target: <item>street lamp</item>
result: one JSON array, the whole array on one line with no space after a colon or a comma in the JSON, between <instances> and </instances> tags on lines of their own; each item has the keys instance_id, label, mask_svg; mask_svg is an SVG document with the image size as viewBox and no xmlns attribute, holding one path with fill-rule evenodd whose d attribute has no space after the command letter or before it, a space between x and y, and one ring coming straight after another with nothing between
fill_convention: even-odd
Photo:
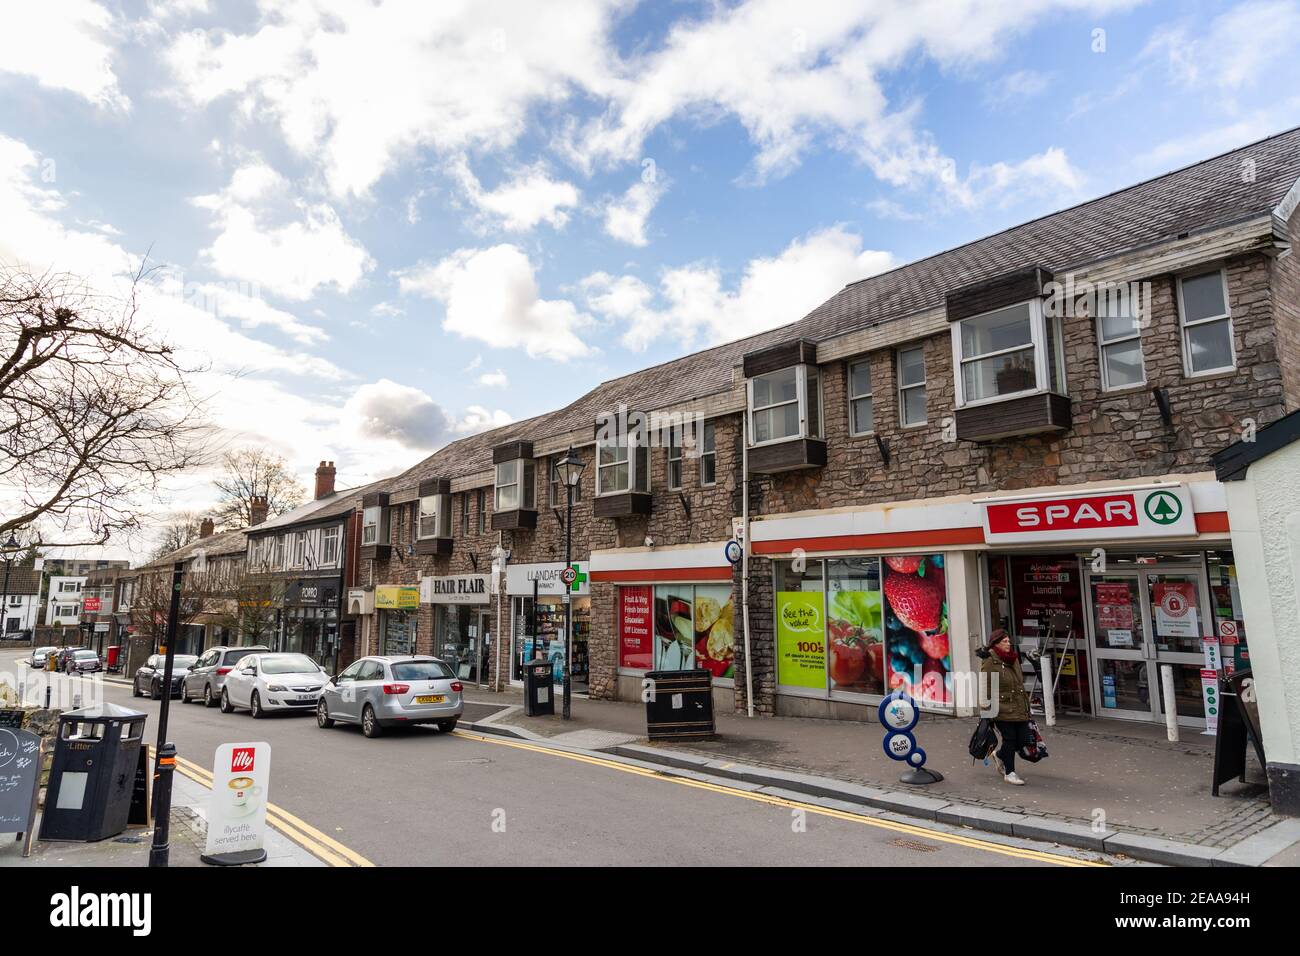
<instances>
[{"instance_id":1,"label":"street lamp","mask_svg":"<svg viewBox=\"0 0 1300 956\"><path fill-rule=\"evenodd\" d=\"M578 485L585 467L585 462L578 458L570 446L564 457L554 463L553 470L554 480L563 483L566 489L565 556L564 570L566 577L571 573L572 558L571 551L573 504L574 492ZM572 584L564 579L565 637L565 650L563 676L563 695L562 718L568 720L571 716L571 672L572 650L571 601Z\"/></svg>"},{"instance_id":2,"label":"street lamp","mask_svg":"<svg viewBox=\"0 0 1300 956\"><path fill-rule=\"evenodd\" d=\"M13 558L19 547L19 543L12 532L3 546L5 569L2 588L0 586L0 636L6 635L7 619L8 589ZM22 617L21 613L19 619L21 624Z\"/></svg>"}]
</instances>

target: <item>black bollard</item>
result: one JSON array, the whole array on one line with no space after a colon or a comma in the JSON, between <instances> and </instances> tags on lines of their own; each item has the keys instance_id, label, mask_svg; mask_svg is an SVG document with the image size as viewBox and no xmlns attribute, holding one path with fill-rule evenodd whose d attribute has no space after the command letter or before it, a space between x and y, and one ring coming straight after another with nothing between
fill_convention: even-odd
<instances>
[{"instance_id":1,"label":"black bollard","mask_svg":"<svg viewBox=\"0 0 1300 956\"><path fill-rule=\"evenodd\" d=\"M153 804L155 824L149 862L149 867L167 867L169 858L169 823L173 777L176 759L176 747L169 742L162 745L157 754L153 783Z\"/></svg>"}]
</instances>

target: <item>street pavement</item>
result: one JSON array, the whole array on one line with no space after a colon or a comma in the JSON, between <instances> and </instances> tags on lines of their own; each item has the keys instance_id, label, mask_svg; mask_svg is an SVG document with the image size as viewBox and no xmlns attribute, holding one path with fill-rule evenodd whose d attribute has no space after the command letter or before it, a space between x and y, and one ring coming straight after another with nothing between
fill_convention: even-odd
<instances>
[{"instance_id":1,"label":"street pavement","mask_svg":"<svg viewBox=\"0 0 1300 956\"><path fill-rule=\"evenodd\" d=\"M169 737L177 747L183 773L199 781L210 772L216 746L230 741L267 741L272 747L272 775L268 796L273 813L310 837L305 843L333 847L323 855L333 865L566 865L611 866L646 865L908 866L1073 865L1105 859L1097 854L937 825L794 794L759 793L735 781L671 775L654 768L602 754L460 732L449 735L419 726L370 740L354 727L318 728L311 714L276 715L260 720L172 700ZM156 740L159 701L133 699L128 685L103 681L103 699L147 712L146 741ZM61 688L80 688L88 701L93 678L58 678ZM18 662L3 660L0 669L24 675Z\"/></svg>"}]
</instances>

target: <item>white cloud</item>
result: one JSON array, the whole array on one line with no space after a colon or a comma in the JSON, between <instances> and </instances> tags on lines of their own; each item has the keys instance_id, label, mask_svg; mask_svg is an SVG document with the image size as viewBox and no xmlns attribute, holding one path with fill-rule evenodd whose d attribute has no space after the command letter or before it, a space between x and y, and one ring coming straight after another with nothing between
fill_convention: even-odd
<instances>
[{"instance_id":1,"label":"white cloud","mask_svg":"<svg viewBox=\"0 0 1300 956\"><path fill-rule=\"evenodd\" d=\"M1184 21L1157 29L1144 49L1142 57L1163 60L1173 81L1188 88L1211 87L1221 91L1234 92L1257 84L1275 62L1285 57L1293 57L1300 40L1300 5L1293 0L1256 0L1235 7L1217 16L1196 36L1193 21Z\"/></svg>"},{"instance_id":2,"label":"white cloud","mask_svg":"<svg viewBox=\"0 0 1300 956\"><path fill-rule=\"evenodd\" d=\"M572 184L551 178L543 163L514 170L509 178L492 191L484 190L463 156L458 158L451 164L451 172L471 202L486 220L498 222L506 231L525 232L544 222L557 229L562 229L568 220L568 210L578 205L580 192Z\"/></svg>"},{"instance_id":3,"label":"white cloud","mask_svg":"<svg viewBox=\"0 0 1300 956\"><path fill-rule=\"evenodd\" d=\"M397 317L405 314L405 309L395 303L384 301L378 303L372 307L370 311L372 315L383 317Z\"/></svg>"},{"instance_id":4,"label":"white cloud","mask_svg":"<svg viewBox=\"0 0 1300 956\"><path fill-rule=\"evenodd\" d=\"M323 328L300 321L296 316L270 305L262 298L256 288L247 286L243 283L191 282L177 287L173 292L196 307L233 320L243 328L272 327L303 345L316 345L326 341L330 338Z\"/></svg>"},{"instance_id":5,"label":"white cloud","mask_svg":"<svg viewBox=\"0 0 1300 956\"><path fill-rule=\"evenodd\" d=\"M431 450L446 442L452 428L452 421L443 409L426 393L419 389L394 382L387 378L360 386L343 407L343 420L354 434L390 440L408 448L423 451Z\"/></svg>"},{"instance_id":6,"label":"white cloud","mask_svg":"<svg viewBox=\"0 0 1300 956\"><path fill-rule=\"evenodd\" d=\"M880 218L898 221L922 221L925 217L922 213L910 209L895 200L883 198L877 198L864 203L865 208Z\"/></svg>"},{"instance_id":7,"label":"white cloud","mask_svg":"<svg viewBox=\"0 0 1300 956\"><path fill-rule=\"evenodd\" d=\"M260 17L251 33L212 29L181 34L166 54L182 93L192 102L206 104L223 97L250 102L253 112L277 123L288 143L302 155L319 158L333 193L364 195L391 166L425 146L448 156L472 149L500 149L512 145L523 131L532 106L566 101L575 89L599 93L609 86L612 67L608 36L613 11L626 7L625 0L576 0L559 13L547 5L524 0L496 3L450 4L413 0L347 4L322 0L259 0Z\"/></svg>"},{"instance_id":8,"label":"white cloud","mask_svg":"<svg viewBox=\"0 0 1300 956\"><path fill-rule=\"evenodd\" d=\"M482 406L472 405L467 407L465 414L453 424L453 429L458 437L480 432L510 424L514 420L512 416L500 409L490 410Z\"/></svg>"},{"instance_id":9,"label":"white cloud","mask_svg":"<svg viewBox=\"0 0 1300 956\"><path fill-rule=\"evenodd\" d=\"M332 286L344 294L354 288L375 264L363 246L347 234L336 212L328 204L297 201L286 211L284 196L291 190L286 180L266 164L254 159L236 169L228 186L219 193L193 197L194 205L212 212L218 236L202 254L219 274L255 283L289 299L301 301L311 298L321 286ZM273 224L271 220L287 213L295 220Z\"/></svg>"},{"instance_id":10,"label":"white cloud","mask_svg":"<svg viewBox=\"0 0 1300 956\"><path fill-rule=\"evenodd\" d=\"M485 387L497 387L504 388L508 387L508 376L503 370L497 369L496 371L483 373L477 379L478 384Z\"/></svg>"},{"instance_id":11,"label":"white cloud","mask_svg":"<svg viewBox=\"0 0 1300 956\"><path fill-rule=\"evenodd\" d=\"M580 283L590 309L626 327L621 339L628 348L642 349L660 337L675 337L688 346L699 336L712 343L730 340L798 320L846 284L880 272L896 264L889 252L862 249L861 238L837 226L795 240L775 257L750 260L735 288L726 289L720 269L705 265L692 265L664 271L655 290L637 277L593 273Z\"/></svg>"},{"instance_id":12,"label":"white cloud","mask_svg":"<svg viewBox=\"0 0 1300 956\"><path fill-rule=\"evenodd\" d=\"M643 177L636 182L619 198L608 203L604 210L604 231L612 237L635 246L645 246L648 242L645 232L649 216L668 188L668 180L661 174L656 173L648 178Z\"/></svg>"},{"instance_id":13,"label":"white cloud","mask_svg":"<svg viewBox=\"0 0 1300 956\"><path fill-rule=\"evenodd\" d=\"M591 323L591 319L566 300L545 300L540 297L533 266L526 254L513 244L500 244L486 249L459 249L436 264L424 264L396 273L402 294L418 294L438 300L445 305L444 330L500 348L523 348L533 357L546 357L562 361L587 355L593 350L577 334Z\"/></svg>"},{"instance_id":14,"label":"white cloud","mask_svg":"<svg viewBox=\"0 0 1300 956\"><path fill-rule=\"evenodd\" d=\"M1001 76L989 84L986 93L986 100L993 106L1003 106L1013 102L1026 100L1041 95L1047 88L1051 80L1050 74L1030 69L1022 69Z\"/></svg>"},{"instance_id":15,"label":"white cloud","mask_svg":"<svg viewBox=\"0 0 1300 956\"><path fill-rule=\"evenodd\" d=\"M18 2L4 4L3 26L0 30L0 71L31 77L44 87L69 91L100 107L128 109L131 103L120 90L112 66L115 23L110 12L94 0L40 0L36 2Z\"/></svg>"}]
</instances>

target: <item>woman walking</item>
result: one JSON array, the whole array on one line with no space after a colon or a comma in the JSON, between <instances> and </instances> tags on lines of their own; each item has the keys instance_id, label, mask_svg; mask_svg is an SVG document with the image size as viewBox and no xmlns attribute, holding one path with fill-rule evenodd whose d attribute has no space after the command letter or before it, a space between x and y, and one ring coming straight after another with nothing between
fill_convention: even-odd
<instances>
[{"instance_id":1,"label":"woman walking","mask_svg":"<svg viewBox=\"0 0 1300 956\"><path fill-rule=\"evenodd\" d=\"M1035 742L1030 726L1030 705L1018 652L1014 648L1009 634L1003 629L992 631L988 647L978 653L983 659L980 672L997 675L998 707L993 719L999 733L1001 744L995 755L996 766L1008 784L1019 786L1026 782L1015 772L1015 757L1018 750L1033 747Z\"/></svg>"}]
</instances>

